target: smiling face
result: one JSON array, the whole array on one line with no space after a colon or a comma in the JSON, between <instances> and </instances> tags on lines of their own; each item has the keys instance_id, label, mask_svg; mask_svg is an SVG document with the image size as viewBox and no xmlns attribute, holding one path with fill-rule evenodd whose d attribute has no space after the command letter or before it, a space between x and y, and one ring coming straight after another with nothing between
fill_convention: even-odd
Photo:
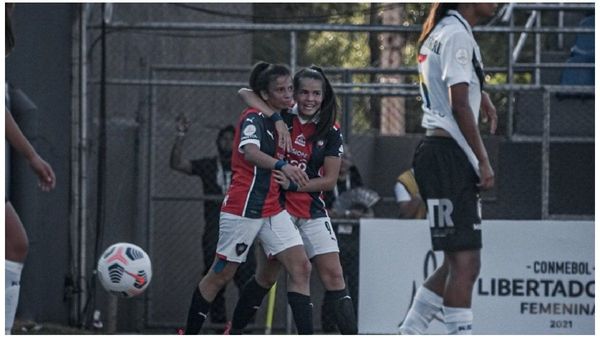
<instances>
[{"instance_id":1,"label":"smiling face","mask_svg":"<svg viewBox=\"0 0 600 338\"><path fill-rule=\"evenodd\" d=\"M261 94L266 103L276 110L288 108L293 104L293 88L291 76L278 76L275 80L270 82L268 87L268 91L262 91Z\"/></svg>"},{"instance_id":2,"label":"smiling face","mask_svg":"<svg viewBox=\"0 0 600 338\"><path fill-rule=\"evenodd\" d=\"M299 88L296 88L295 97L298 107L300 113L306 116L314 116L320 110L323 99L323 82L319 80L311 78L301 78L299 84Z\"/></svg>"}]
</instances>

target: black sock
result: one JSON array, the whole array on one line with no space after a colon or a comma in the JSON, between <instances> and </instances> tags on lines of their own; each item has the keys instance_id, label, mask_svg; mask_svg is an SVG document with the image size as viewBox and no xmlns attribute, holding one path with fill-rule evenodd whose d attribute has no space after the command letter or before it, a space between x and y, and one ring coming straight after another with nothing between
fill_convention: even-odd
<instances>
[{"instance_id":1,"label":"black sock","mask_svg":"<svg viewBox=\"0 0 600 338\"><path fill-rule=\"evenodd\" d=\"M310 301L310 296L309 296L294 292L288 292L288 301L291 307L293 315L297 328L298 334L314 334L313 325L313 320L312 315L313 305Z\"/></svg>"},{"instance_id":2,"label":"black sock","mask_svg":"<svg viewBox=\"0 0 600 338\"><path fill-rule=\"evenodd\" d=\"M211 306L211 303L204 299L199 290L197 286L196 286L192 297L192 301L188 313L185 335L195 335L199 333L208 314Z\"/></svg>"},{"instance_id":3,"label":"black sock","mask_svg":"<svg viewBox=\"0 0 600 338\"><path fill-rule=\"evenodd\" d=\"M334 305L327 308L333 309L335 321L341 334L347 335L345 334L355 335L358 333L357 324L357 320L353 303L347 289L332 291L326 291L324 299L324 303L330 303Z\"/></svg>"},{"instance_id":4,"label":"black sock","mask_svg":"<svg viewBox=\"0 0 600 338\"><path fill-rule=\"evenodd\" d=\"M240 291L240 295L234 311L232 322L232 328L231 333L236 334L241 334L243 329L246 327L259 308L264 298L270 290L260 286L256 281L255 277L251 277Z\"/></svg>"}]
</instances>

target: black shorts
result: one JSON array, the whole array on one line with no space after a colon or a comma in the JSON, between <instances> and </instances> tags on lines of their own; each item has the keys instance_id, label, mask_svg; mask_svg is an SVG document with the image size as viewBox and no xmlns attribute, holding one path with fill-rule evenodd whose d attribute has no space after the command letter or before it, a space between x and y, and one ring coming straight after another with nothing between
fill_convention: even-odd
<instances>
[{"instance_id":1,"label":"black shorts","mask_svg":"<svg viewBox=\"0 0 600 338\"><path fill-rule=\"evenodd\" d=\"M434 250L453 251L458 251L478 249L482 248L481 229L481 212L478 183L479 178L462 149L452 138L442 137L425 137L417 147L413 161L415 176L421 195L427 206L428 213L427 217L430 225L432 245Z\"/></svg>"}]
</instances>

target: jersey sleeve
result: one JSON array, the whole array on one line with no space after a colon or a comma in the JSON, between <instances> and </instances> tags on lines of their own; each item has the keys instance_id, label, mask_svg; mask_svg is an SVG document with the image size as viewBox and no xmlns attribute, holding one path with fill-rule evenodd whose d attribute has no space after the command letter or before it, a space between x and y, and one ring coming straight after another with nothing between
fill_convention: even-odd
<instances>
[{"instance_id":1,"label":"jersey sleeve","mask_svg":"<svg viewBox=\"0 0 600 338\"><path fill-rule=\"evenodd\" d=\"M333 127L330 131L327 136L327 141L324 153L324 157L325 156L341 157L344 151L343 148L343 140L341 132L338 127Z\"/></svg>"},{"instance_id":2,"label":"jersey sleeve","mask_svg":"<svg viewBox=\"0 0 600 338\"><path fill-rule=\"evenodd\" d=\"M442 75L442 79L447 87L460 83L470 83L473 70L472 67L472 60L474 49L470 35L466 32L457 32L448 37L448 39L442 47L440 57Z\"/></svg>"},{"instance_id":3,"label":"jersey sleeve","mask_svg":"<svg viewBox=\"0 0 600 338\"><path fill-rule=\"evenodd\" d=\"M243 146L249 144L256 144L260 149L261 141L261 136L264 135L264 124L261 116L257 113L248 113L241 122L240 127L240 142L238 147L238 151L243 154Z\"/></svg>"},{"instance_id":4,"label":"jersey sleeve","mask_svg":"<svg viewBox=\"0 0 600 338\"><path fill-rule=\"evenodd\" d=\"M410 201L411 197L408 191L404 185L400 182L396 182L394 189L396 200L396 202L403 202Z\"/></svg>"}]
</instances>

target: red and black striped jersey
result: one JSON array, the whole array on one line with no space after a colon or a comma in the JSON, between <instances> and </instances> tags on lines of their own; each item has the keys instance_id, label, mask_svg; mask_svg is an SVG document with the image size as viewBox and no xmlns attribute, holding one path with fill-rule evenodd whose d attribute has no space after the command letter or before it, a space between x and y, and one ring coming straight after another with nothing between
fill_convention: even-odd
<instances>
[{"instance_id":1,"label":"red and black striped jersey","mask_svg":"<svg viewBox=\"0 0 600 338\"><path fill-rule=\"evenodd\" d=\"M281 114L290 129L293 151L286 153L286 160L291 164L299 167L304 170L310 179L322 176L325 157L332 156L337 157L341 157L343 150L343 143L341 131L337 124L331 128L324 139L309 142L309 138L316 132L316 124L312 122L302 124L298 115L287 113ZM283 194L285 201L285 209L293 216L307 219L311 219L328 216L322 196L322 192L286 192Z\"/></svg>"},{"instance_id":2,"label":"red and black striped jersey","mask_svg":"<svg viewBox=\"0 0 600 338\"><path fill-rule=\"evenodd\" d=\"M260 218L272 216L283 210L279 199L280 188L272 176L272 169L259 168L245 159L242 148L245 144L256 144L264 154L277 158L283 158L283 150L277 146L277 138L273 121L255 109L249 107L242 114L235 130L232 159L231 163L232 169L232 177L230 186L223 202L221 211L249 218Z\"/></svg>"}]
</instances>

